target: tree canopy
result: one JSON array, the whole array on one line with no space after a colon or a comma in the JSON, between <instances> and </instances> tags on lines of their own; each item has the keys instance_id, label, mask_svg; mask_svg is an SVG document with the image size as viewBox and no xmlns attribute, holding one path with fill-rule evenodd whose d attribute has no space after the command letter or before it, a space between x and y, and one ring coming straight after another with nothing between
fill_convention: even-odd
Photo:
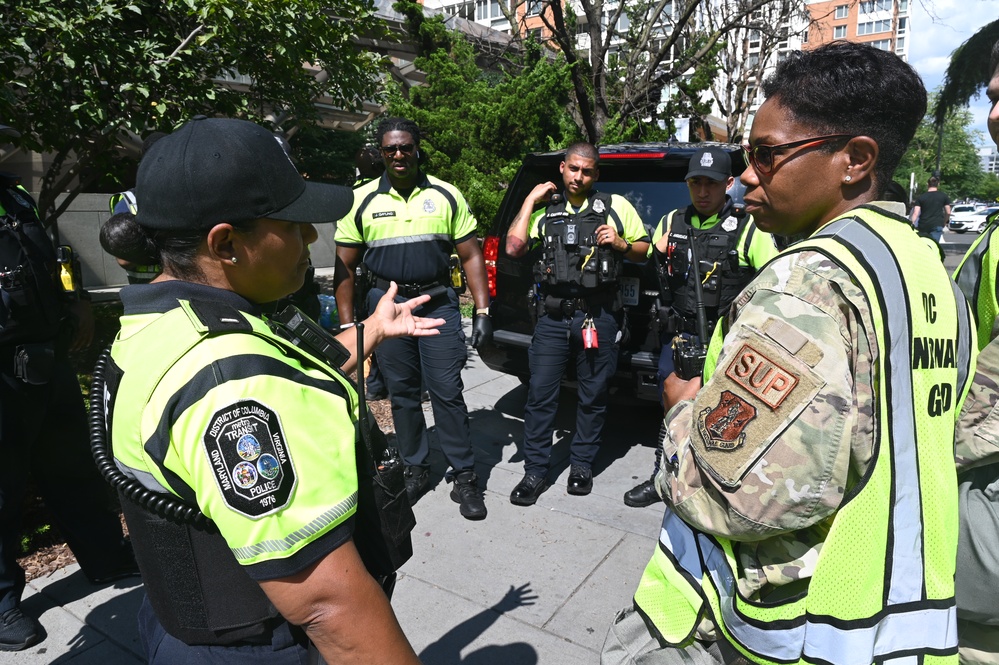
<instances>
[{"instance_id":1,"label":"tree canopy","mask_svg":"<svg viewBox=\"0 0 999 665\"><path fill-rule=\"evenodd\" d=\"M729 32L748 23L755 12L781 0L636 0L612 4L597 0L577 0L564 6L561 0L543 0L544 9L540 16L569 65L576 109L574 115L582 133L591 143L603 142L608 130L613 128L616 140L648 140L659 137L646 134L662 122L670 133L674 115L703 114L698 94L710 85L718 66L717 53ZM663 107L664 89L672 100ZM510 0L511 6L531 0Z\"/></svg>"},{"instance_id":2,"label":"tree canopy","mask_svg":"<svg viewBox=\"0 0 999 665\"><path fill-rule=\"evenodd\" d=\"M521 54L506 53L502 61L478 63L472 46L459 35L448 30L441 17L424 18L422 12L414 11L415 3L399 2L395 6L410 17L412 35L417 35L425 50L414 62L426 75L426 85L407 89L397 88L389 95L388 108L391 115L409 118L416 122L424 136L421 149L426 155L428 172L453 184L463 193L483 230L488 227L498 209L504 193L526 153L561 148L580 137L566 109L570 87L565 63L545 57L537 46L529 41Z\"/></svg>"},{"instance_id":3,"label":"tree canopy","mask_svg":"<svg viewBox=\"0 0 999 665\"><path fill-rule=\"evenodd\" d=\"M953 198L983 198L987 196L987 183L976 148L981 133L970 129L972 122L971 113L966 107L949 112L944 120L942 149L940 157L940 188L945 191ZM928 114L920 125L895 174L895 180L908 190L911 173L915 173L916 192L925 191L928 178L936 172L939 135L933 115ZM931 98L931 109L936 100L935 93Z\"/></svg>"},{"instance_id":4,"label":"tree canopy","mask_svg":"<svg viewBox=\"0 0 999 665\"><path fill-rule=\"evenodd\" d=\"M198 113L258 120L288 118L306 124L317 117L314 101L320 96L336 107L353 110L376 91L377 60L352 44L355 34L377 32L371 0L299 0L293 3L269 2L232 3L227 0L134 0L130 2L50 0L9 0L0 16L0 27L8 42L0 52L0 119L22 132L16 145L41 153L52 153L53 159L44 176L39 205L44 219L56 218L80 191L85 191L103 178L120 179L123 167L119 148L154 130L170 131ZM56 206L57 195L69 191L70 195Z\"/></svg>"}]
</instances>

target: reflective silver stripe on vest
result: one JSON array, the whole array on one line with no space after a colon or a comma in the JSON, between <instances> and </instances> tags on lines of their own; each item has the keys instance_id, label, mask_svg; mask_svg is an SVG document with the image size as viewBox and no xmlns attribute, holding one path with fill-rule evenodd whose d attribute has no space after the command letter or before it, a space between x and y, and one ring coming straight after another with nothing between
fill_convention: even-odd
<instances>
[{"instance_id":1,"label":"reflective silver stripe on vest","mask_svg":"<svg viewBox=\"0 0 999 665\"><path fill-rule=\"evenodd\" d=\"M977 301L979 292L984 257L991 245L992 235L996 231L996 227L992 226L979 239L971 254L965 258L959 270L955 276L955 280L963 293L977 310L978 305Z\"/></svg>"},{"instance_id":2,"label":"reflective silver stripe on vest","mask_svg":"<svg viewBox=\"0 0 999 665\"><path fill-rule=\"evenodd\" d=\"M366 243L369 249L381 247L427 242L443 241L449 243L453 243L453 236L446 234L426 234L396 237L374 240L367 240Z\"/></svg>"},{"instance_id":3,"label":"reflective silver stripe on vest","mask_svg":"<svg viewBox=\"0 0 999 665\"><path fill-rule=\"evenodd\" d=\"M660 542L678 561L680 565L693 579L698 580L702 578L703 572L694 531L690 526L676 515L671 509L667 507L664 514L660 538Z\"/></svg>"},{"instance_id":4,"label":"reflective silver stripe on vest","mask_svg":"<svg viewBox=\"0 0 999 665\"><path fill-rule=\"evenodd\" d=\"M958 398L963 394L968 381L971 375L971 347L972 341L967 334L962 334L962 331L976 329L972 323L969 305L965 300L962 292L957 284L952 281L952 286L957 304L958 318L958 324L956 332L957 338L957 367L958 375L956 387L956 394ZM974 339L977 344L977 334Z\"/></svg>"},{"instance_id":5,"label":"reflective silver stripe on vest","mask_svg":"<svg viewBox=\"0 0 999 665\"><path fill-rule=\"evenodd\" d=\"M880 286L884 299L884 335L887 354L884 365L890 370L890 432L893 456L893 482L895 493L895 503L890 520L892 549L887 560L891 575L888 591L888 605L921 600L924 577L920 486L918 482L898 482L898 479L919 479L919 470L915 442L916 415L912 389L911 326L907 308L908 298L899 271L895 268L897 259L881 238L853 219L842 219L829 224L817 233L816 237L835 237L851 247L868 266L878 266L878 275L870 275L872 281ZM868 294L872 307L878 306L872 294Z\"/></svg>"},{"instance_id":6,"label":"reflective silver stripe on vest","mask_svg":"<svg viewBox=\"0 0 999 665\"><path fill-rule=\"evenodd\" d=\"M892 550L886 558L891 571L888 583L888 612L872 625L849 629L807 619L784 629L749 624L735 609L736 582L722 549L708 536L698 532L695 539L664 519L661 540L677 557L700 548L703 562L718 593L723 623L739 643L761 656L778 661L796 662L802 655L845 665L869 665L871 656L884 656L909 650L952 649L957 645L955 607L926 608L922 596L924 574L920 485L904 480L919 478L915 440L916 419L911 372L911 330L905 289L899 271L890 269L898 263L883 239L853 219L842 219L826 225L814 237L836 237L869 266L880 267L874 282L880 286L884 301L884 335L888 354L884 363L891 375L890 429L895 501L890 519ZM967 316L959 313L958 339L966 336ZM959 352L961 365L967 366L970 350L961 342Z\"/></svg>"}]
</instances>

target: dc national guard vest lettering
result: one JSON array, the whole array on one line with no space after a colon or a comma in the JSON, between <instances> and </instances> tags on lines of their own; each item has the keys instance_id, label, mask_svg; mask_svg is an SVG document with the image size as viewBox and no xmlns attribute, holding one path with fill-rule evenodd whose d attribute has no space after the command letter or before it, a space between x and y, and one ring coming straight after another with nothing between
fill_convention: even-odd
<instances>
[{"instance_id":1,"label":"dc national guard vest lettering","mask_svg":"<svg viewBox=\"0 0 999 665\"><path fill-rule=\"evenodd\" d=\"M635 594L635 605L662 644L681 646L691 641L698 623L709 609L722 636L750 661L763 664L814 663L841 665L899 662L952 663L957 663L956 611L953 586L957 537L957 497L952 445L955 421L967 388L973 360L970 314L957 288L944 290L931 272L897 259L922 241L905 224L866 207L831 222L790 251L817 251L837 261L869 296L870 314L862 323L876 334L878 350L876 376L885 377L879 392L875 453L865 476L857 481L833 519L806 592L774 602L746 600L737 590L739 543L696 531L666 508L659 543ZM952 352L935 354L935 347L950 348Z\"/></svg>"},{"instance_id":2,"label":"dc national guard vest lettering","mask_svg":"<svg viewBox=\"0 0 999 665\"><path fill-rule=\"evenodd\" d=\"M623 233L623 224L611 207L611 195L602 193L592 193L585 209L576 213L569 213L564 197L559 201L547 207L544 215L538 220L539 228L538 234L542 242L542 257L536 267L536 276L544 294L570 297L584 294L602 287L611 290L618 281L624 256L608 247L598 246L595 234L597 227L607 223L608 217L614 220L619 235Z\"/></svg>"},{"instance_id":3,"label":"dc national guard vest lettering","mask_svg":"<svg viewBox=\"0 0 999 665\"><path fill-rule=\"evenodd\" d=\"M282 619L257 584L246 573L239 561L251 560L255 553L231 548L217 531L207 531L159 517L135 503L122 501L129 527L136 530L133 546L143 567L145 585L150 602L167 632L188 644L229 645L265 636ZM158 317L131 338L115 340L110 364L118 379L107 384L106 409L118 467L130 469L132 477L154 492L175 494L191 505L198 505L194 491L164 464L169 439L169 426L146 442L141 440L140 430L146 404L165 395L167 408L174 409L182 388L199 389L191 383L177 384L168 371L181 363L201 361L184 358L196 346L211 335L237 331L247 335L225 335L229 357L214 360L227 366L228 359L245 366L252 354L241 354L248 334L266 339L291 357L309 357L305 352L273 334L262 320L231 310L233 320L224 329L207 324L203 311L219 311L219 307L181 300L181 306L163 314L141 315ZM238 496L234 482L229 484L232 496L226 499L232 509L257 514L285 502L295 482L293 467L280 461L277 453L273 468L267 469L278 482L270 495ZM331 376L330 391L341 391L356 422L356 398L345 378L316 358L312 364ZM356 509L356 490L342 505L332 506L325 522L343 517ZM133 447L139 445L152 455L153 467L148 467ZM260 440L264 459L273 443ZM151 342L156 345L157 354L148 354ZM191 433L194 440L202 439L202 431Z\"/></svg>"}]
</instances>

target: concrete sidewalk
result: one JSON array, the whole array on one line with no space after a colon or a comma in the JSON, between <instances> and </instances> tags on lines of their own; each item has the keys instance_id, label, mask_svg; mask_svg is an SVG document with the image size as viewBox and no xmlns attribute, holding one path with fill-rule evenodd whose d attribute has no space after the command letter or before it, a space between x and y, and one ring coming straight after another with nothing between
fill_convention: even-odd
<instances>
[{"instance_id":1,"label":"concrete sidewalk","mask_svg":"<svg viewBox=\"0 0 999 665\"><path fill-rule=\"evenodd\" d=\"M652 405L612 406L605 433L605 444L595 464L594 491L587 497L570 496L565 492L569 445L575 416L574 393L562 396L550 477L555 483L532 508L514 507L507 497L523 474L518 444L521 440L526 389L515 378L489 371L473 351L463 376L479 473L489 512L488 519L477 523L462 519L441 478L446 467L438 449L432 457L435 487L415 508L418 524L413 533L414 557L402 568L392 603L404 630L426 665L549 665L595 663L611 620L618 609L629 604L641 574L653 551L662 515L662 504L642 509L627 508L621 495L650 473L660 416ZM0 664L70 663L74 665L142 664L135 619L143 591L137 579L97 588L89 585L76 564L28 585L22 607L41 620L48 637L27 651L0 654ZM423 405L432 423L429 404Z\"/></svg>"}]
</instances>

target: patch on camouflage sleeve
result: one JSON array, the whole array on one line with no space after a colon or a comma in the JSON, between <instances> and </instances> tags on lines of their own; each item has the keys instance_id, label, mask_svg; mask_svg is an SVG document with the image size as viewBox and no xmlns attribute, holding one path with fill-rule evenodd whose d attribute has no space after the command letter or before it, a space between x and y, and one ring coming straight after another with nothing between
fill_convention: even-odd
<instances>
[{"instance_id":1,"label":"patch on camouflage sleeve","mask_svg":"<svg viewBox=\"0 0 999 665\"><path fill-rule=\"evenodd\" d=\"M740 447L745 441L745 429L757 414L757 409L740 397L725 389L721 394L721 398L718 404L713 408L707 408L701 411L698 417L698 428L704 441L704 445L707 449L730 451Z\"/></svg>"},{"instance_id":2,"label":"patch on camouflage sleeve","mask_svg":"<svg viewBox=\"0 0 999 665\"><path fill-rule=\"evenodd\" d=\"M783 367L770 357L749 344L743 344L726 370L726 376L748 391L772 409L776 409L790 395L798 381L797 376Z\"/></svg>"},{"instance_id":3,"label":"patch on camouflage sleeve","mask_svg":"<svg viewBox=\"0 0 999 665\"><path fill-rule=\"evenodd\" d=\"M742 325L725 345L726 349L719 360L717 372L698 394L695 401L696 425L690 436L691 446L700 466L725 487L737 487L745 476L808 406L826 383L818 372L765 334L747 325ZM782 456L781 450L775 450L772 455Z\"/></svg>"},{"instance_id":4,"label":"patch on camouflage sleeve","mask_svg":"<svg viewBox=\"0 0 999 665\"><path fill-rule=\"evenodd\" d=\"M212 467L215 480L222 498L231 509L250 518L258 518L276 511L287 504L296 483L296 475L277 412L254 400L241 400L216 411L210 420L203 437L206 455Z\"/></svg>"}]
</instances>

